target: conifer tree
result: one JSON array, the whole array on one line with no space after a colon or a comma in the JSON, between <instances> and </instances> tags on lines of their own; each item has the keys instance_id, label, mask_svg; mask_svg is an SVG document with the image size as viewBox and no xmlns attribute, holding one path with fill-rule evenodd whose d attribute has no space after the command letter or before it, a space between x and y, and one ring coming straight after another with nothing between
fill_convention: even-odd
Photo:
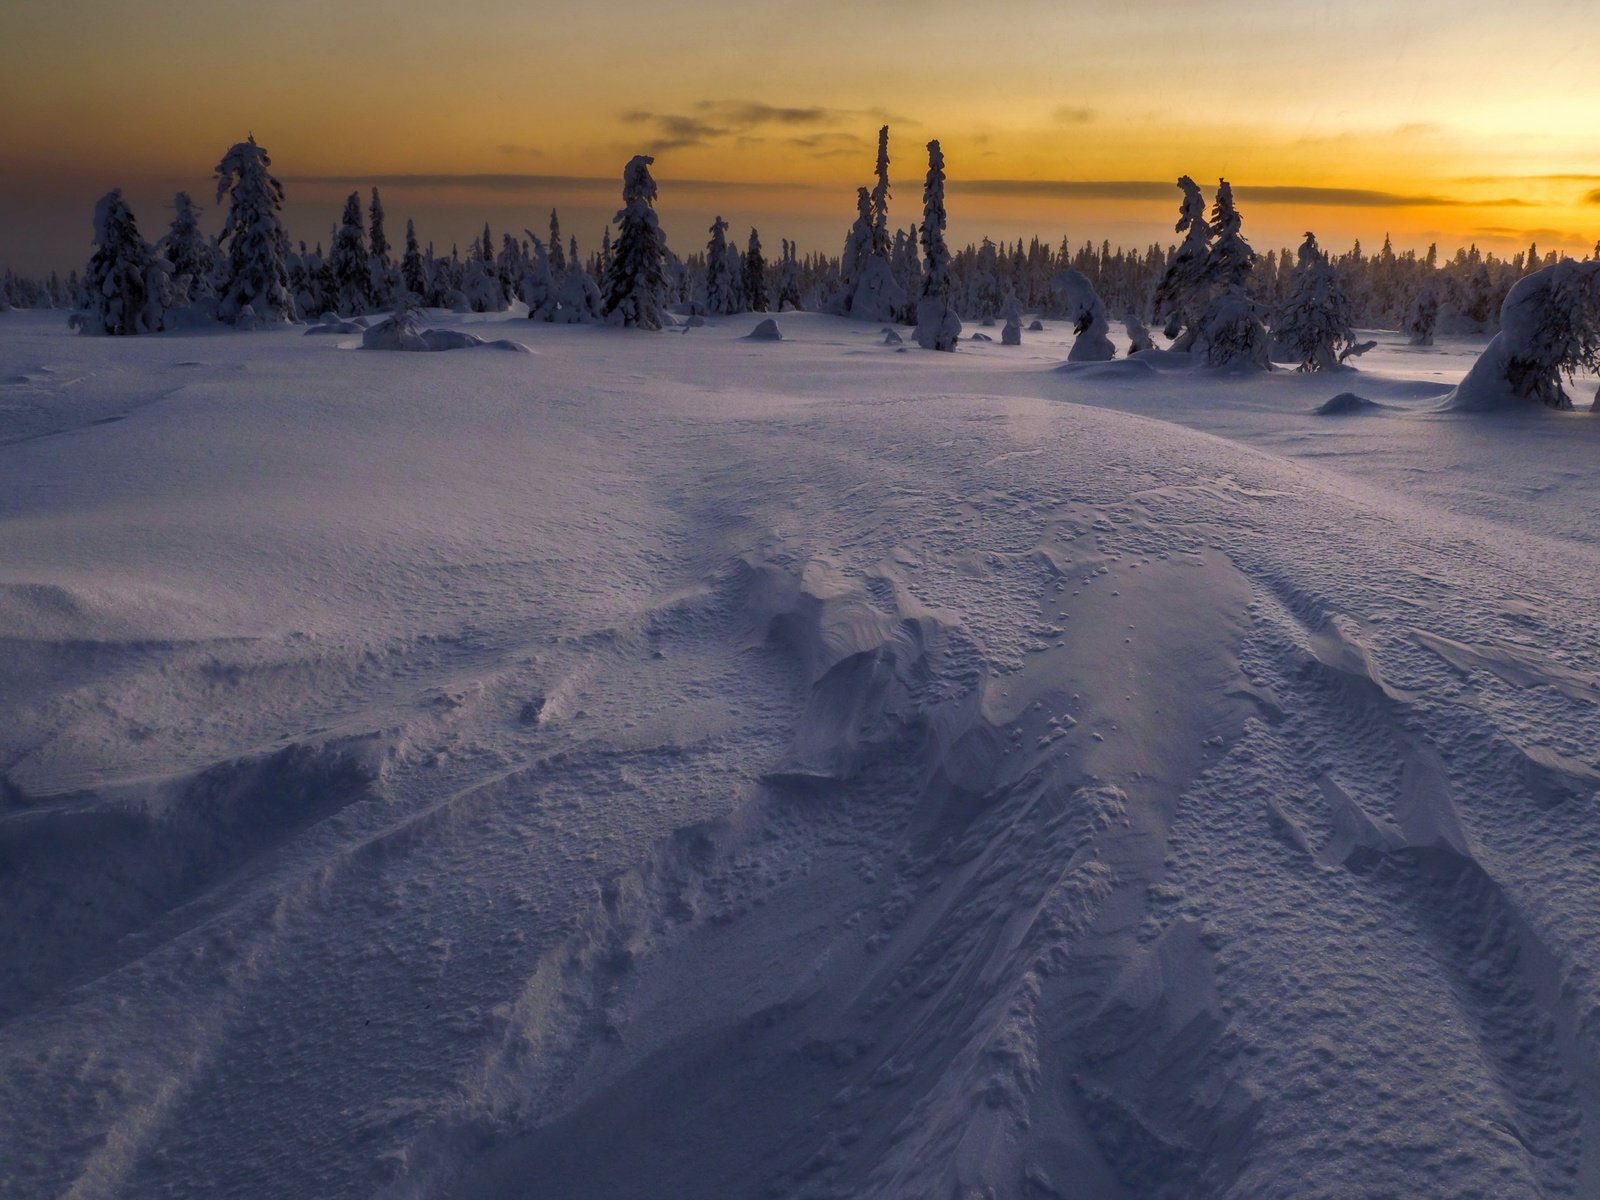
<instances>
[{"instance_id":1,"label":"conifer tree","mask_svg":"<svg viewBox=\"0 0 1600 1200\"><path fill-rule=\"evenodd\" d=\"M215 270L215 257L209 240L199 229L197 209L188 193L179 191L174 198L174 216L169 231L158 244L159 251L172 267L173 285L172 299L175 306L186 305L213 295L212 277Z\"/></svg>"},{"instance_id":2,"label":"conifer tree","mask_svg":"<svg viewBox=\"0 0 1600 1200\"><path fill-rule=\"evenodd\" d=\"M917 309L916 341L926 350L954 351L961 329L961 323L950 302L950 254L944 239L947 220L944 198L945 176L943 156L939 140L928 142L929 165L924 188L924 211L921 236L924 266Z\"/></svg>"},{"instance_id":3,"label":"conifer tree","mask_svg":"<svg viewBox=\"0 0 1600 1200\"><path fill-rule=\"evenodd\" d=\"M782 255L776 289L777 294L775 308L779 312L800 310L802 306L801 271L795 244L786 239L782 239Z\"/></svg>"},{"instance_id":4,"label":"conifer tree","mask_svg":"<svg viewBox=\"0 0 1600 1200\"><path fill-rule=\"evenodd\" d=\"M605 298L605 314L610 323L657 331L665 323L660 301L665 284L663 265L667 248L653 205L658 189L648 169L655 159L653 155L635 155L624 170L623 207L617 214L618 238L611 255Z\"/></svg>"},{"instance_id":5,"label":"conifer tree","mask_svg":"<svg viewBox=\"0 0 1600 1200\"><path fill-rule=\"evenodd\" d=\"M1327 254L1319 247L1313 233L1309 232L1299 250L1289 294L1273 316L1272 337L1302 372L1326 371L1336 368L1342 355L1354 345L1352 305Z\"/></svg>"},{"instance_id":6,"label":"conifer tree","mask_svg":"<svg viewBox=\"0 0 1600 1200\"><path fill-rule=\"evenodd\" d=\"M871 217L871 252L873 256L888 260L891 252L891 243L888 231L888 202L891 197L888 170L890 160L888 153L888 124L880 128L875 170L876 182L870 197Z\"/></svg>"},{"instance_id":7,"label":"conifer tree","mask_svg":"<svg viewBox=\"0 0 1600 1200\"><path fill-rule=\"evenodd\" d=\"M375 185L371 190L369 210L369 292L378 307L385 307L392 302L395 290L394 281L394 267L385 230L385 215L378 189Z\"/></svg>"},{"instance_id":8,"label":"conifer tree","mask_svg":"<svg viewBox=\"0 0 1600 1200\"><path fill-rule=\"evenodd\" d=\"M329 259L334 289L333 301L335 309L340 315L359 315L367 312L371 306L371 270L365 243L362 213L359 192L352 192L347 199L340 224L331 246Z\"/></svg>"},{"instance_id":9,"label":"conifer tree","mask_svg":"<svg viewBox=\"0 0 1600 1200\"><path fill-rule=\"evenodd\" d=\"M1192 348L1198 332L1197 325L1208 300L1211 227L1206 218L1206 205L1201 191L1189 176L1184 175L1176 182L1183 194L1175 231L1185 235L1156 289L1154 300L1154 319L1162 323L1167 337L1177 339L1173 349L1187 350Z\"/></svg>"},{"instance_id":10,"label":"conifer tree","mask_svg":"<svg viewBox=\"0 0 1600 1200\"><path fill-rule=\"evenodd\" d=\"M133 214L123 199L120 188L112 190L97 203L94 214L95 248L84 277L85 306L72 317L72 325L82 333L120 336L159 332L165 325L170 265L140 236Z\"/></svg>"},{"instance_id":11,"label":"conifer tree","mask_svg":"<svg viewBox=\"0 0 1600 1200\"><path fill-rule=\"evenodd\" d=\"M401 282L403 289L413 297L416 305L425 304L429 297L427 277L422 256L414 228L414 221L408 218L406 225L405 245L400 267Z\"/></svg>"},{"instance_id":12,"label":"conifer tree","mask_svg":"<svg viewBox=\"0 0 1600 1200\"><path fill-rule=\"evenodd\" d=\"M704 306L707 313L714 315L727 315L741 311L742 298L737 283L737 277L730 269L726 233L729 225L718 214L709 230L711 237L707 244Z\"/></svg>"},{"instance_id":13,"label":"conifer tree","mask_svg":"<svg viewBox=\"0 0 1600 1200\"><path fill-rule=\"evenodd\" d=\"M565 274L566 268L566 258L562 242L557 212L553 207L550 216L550 237L548 254L550 267L554 275L558 277Z\"/></svg>"},{"instance_id":14,"label":"conifer tree","mask_svg":"<svg viewBox=\"0 0 1600 1200\"><path fill-rule=\"evenodd\" d=\"M766 264L757 230L752 227L743 264L743 288L746 311L767 312L769 308L766 274Z\"/></svg>"},{"instance_id":15,"label":"conifer tree","mask_svg":"<svg viewBox=\"0 0 1600 1200\"><path fill-rule=\"evenodd\" d=\"M237 322L246 307L250 308L256 321L297 319L296 306L288 285L287 259L289 243L279 217L284 192L281 183L269 173L271 158L250 136L245 143L236 144L226 153L216 169L218 204L226 195L231 205L219 240L227 245L217 316L226 321Z\"/></svg>"}]
</instances>

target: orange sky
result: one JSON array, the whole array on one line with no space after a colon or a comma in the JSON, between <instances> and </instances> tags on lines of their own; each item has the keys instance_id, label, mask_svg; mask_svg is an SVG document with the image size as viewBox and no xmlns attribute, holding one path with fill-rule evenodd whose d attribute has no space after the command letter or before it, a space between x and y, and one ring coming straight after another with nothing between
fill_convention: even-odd
<instances>
[{"instance_id":1,"label":"orange sky","mask_svg":"<svg viewBox=\"0 0 1600 1200\"><path fill-rule=\"evenodd\" d=\"M1476 242L1509 253L1537 237L1542 247L1587 252L1600 232L1600 208L1586 198L1600 186L1600 78L1590 65L1600 14L1592 0L1532 0L1517 8L1471 0L1334 3L1288 0L1138 0L1086 10L1054 0L844 2L840 0L573 4L488 0L193 5L163 0L4 0L0 27L0 263L34 270L82 261L93 200L110 186L125 186L148 237L159 235L178 186L204 200L210 169L226 147L252 129L289 187L291 234L323 240L345 191L379 179L394 223L415 214L423 237L445 245L480 229L542 228L553 205L587 246L612 212L622 162L641 149L656 153L664 226L680 252L701 246L711 215L836 252L853 213L854 187L869 180L876 126L891 123L896 224L917 220L923 143L939 136L949 161L952 240L982 236L1171 241L1178 173L1233 180L1257 248L1294 244L1307 227L1332 249L1393 235L1398 246Z\"/></svg>"}]
</instances>

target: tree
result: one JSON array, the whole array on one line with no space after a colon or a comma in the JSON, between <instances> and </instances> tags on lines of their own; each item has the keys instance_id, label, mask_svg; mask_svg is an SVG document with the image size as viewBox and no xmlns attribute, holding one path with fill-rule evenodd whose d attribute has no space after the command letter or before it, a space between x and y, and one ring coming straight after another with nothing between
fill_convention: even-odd
<instances>
[{"instance_id":1,"label":"tree","mask_svg":"<svg viewBox=\"0 0 1600 1200\"><path fill-rule=\"evenodd\" d=\"M197 209L188 193L179 191L174 198L174 217L168 232L157 245L159 251L172 268L173 284L172 299L175 306L187 305L201 299L213 296L212 276L216 267L215 256L210 241L199 229Z\"/></svg>"},{"instance_id":2,"label":"tree","mask_svg":"<svg viewBox=\"0 0 1600 1200\"><path fill-rule=\"evenodd\" d=\"M1272 335L1284 354L1288 355L1302 372L1332 370L1354 344L1353 307L1328 256L1317 244L1314 233L1307 232L1291 279L1290 292L1272 317Z\"/></svg>"},{"instance_id":3,"label":"tree","mask_svg":"<svg viewBox=\"0 0 1600 1200\"><path fill-rule=\"evenodd\" d=\"M871 228L871 253L873 257L888 260L892 249L888 228L888 202L891 197L888 169L890 161L888 153L888 124L880 128L875 169L876 182L870 196Z\"/></svg>"},{"instance_id":4,"label":"tree","mask_svg":"<svg viewBox=\"0 0 1600 1200\"><path fill-rule=\"evenodd\" d=\"M385 231L385 215L378 189L374 186L371 190L369 210L369 292L376 304L381 307L386 306L393 301L395 289L394 267L390 255L390 248Z\"/></svg>"},{"instance_id":5,"label":"tree","mask_svg":"<svg viewBox=\"0 0 1600 1200\"><path fill-rule=\"evenodd\" d=\"M1163 325L1166 336L1175 339L1174 349L1187 350L1192 348L1198 334L1198 323L1209 297L1212 228L1207 219L1203 194L1190 177L1185 174L1176 182L1183 194L1175 231L1185 236L1159 282L1154 295L1154 319Z\"/></svg>"},{"instance_id":6,"label":"tree","mask_svg":"<svg viewBox=\"0 0 1600 1200\"><path fill-rule=\"evenodd\" d=\"M1213 238L1202 277L1204 289L1215 289L1201 319L1201 329L1193 345L1204 348L1208 363L1214 366L1244 366L1270 370L1270 345L1262 319L1263 309L1250 292L1249 282L1257 255L1242 235L1242 219L1234 204L1231 186L1224 178L1220 180L1210 224Z\"/></svg>"},{"instance_id":7,"label":"tree","mask_svg":"<svg viewBox=\"0 0 1600 1200\"><path fill-rule=\"evenodd\" d=\"M430 295L422 256L415 233L413 220L407 219L405 245L400 267L400 278L403 289L412 296L417 305L424 304Z\"/></svg>"},{"instance_id":8,"label":"tree","mask_svg":"<svg viewBox=\"0 0 1600 1200\"><path fill-rule=\"evenodd\" d=\"M628 327L659 331L665 321L660 299L665 283L663 272L666 244L653 205L658 190L649 170L655 159L649 155L635 155L625 168L622 193L623 207L617 214L618 237L612 252L605 297L605 315L610 322Z\"/></svg>"},{"instance_id":9,"label":"tree","mask_svg":"<svg viewBox=\"0 0 1600 1200\"><path fill-rule=\"evenodd\" d=\"M94 211L94 236L97 247L88 264L84 280L85 306L73 315L71 324L82 333L119 336L158 332L165 327L165 310L169 301L168 278L171 267L140 235L133 215L118 188L101 197Z\"/></svg>"},{"instance_id":10,"label":"tree","mask_svg":"<svg viewBox=\"0 0 1600 1200\"><path fill-rule=\"evenodd\" d=\"M929 165L924 188L924 213L921 236L924 266L917 310L916 340L925 350L954 351L961 330L961 323L950 303L950 254L943 236L948 223L944 199L945 171L940 142L936 139L928 142Z\"/></svg>"},{"instance_id":11,"label":"tree","mask_svg":"<svg viewBox=\"0 0 1600 1200\"><path fill-rule=\"evenodd\" d=\"M371 270L365 240L359 192L352 192L347 198L341 222L330 248L329 263L333 281L335 310L342 315L358 315L367 312L372 305Z\"/></svg>"},{"instance_id":12,"label":"tree","mask_svg":"<svg viewBox=\"0 0 1600 1200\"><path fill-rule=\"evenodd\" d=\"M1072 322L1076 338L1068 356L1068 362L1093 362L1108 361L1115 357L1115 348L1109 337L1109 321L1104 305L1087 276L1078 270L1070 268L1057 274L1052 281L1053 290L1063 300L1066 318Z\"/></svg>"},{"instance_id":13,"label":"tree","mask_svg":"<svg viewBox=\"0 0 1600 1200\"><path fill-rule=\"evenodd\" d=\"M766 275L766 264L757 230L752 226L743 265L743 288L746 311L765 312L769 310Z\"/></svg>"},{"instance_id":14,"label":"tree","mask_svg":"<svg viewBox=\"0 0 1600 1200\"><path fill-rule=\"evenodd\" d=\"M226 243L226 260L217 316L226 321L237 322L246 307L251 309L255 321L297 319L296 306L289 287L287 267L288 240L279 217L284 192L281 183L269 173L271 161L266 151L255 143L252 134L245 143L233 145L216 168L218 204L227 196L230 206L219 241Z\"/></svg>"},{"instance_id":15,"label":"tree","mask_svg":"<svg viewBox=\"0 0 1600 1200\"><path fill-rule=\"evenodd\" d=\"M1411 346L1433 346L1439 311L1439 302L1433 288L1424 286L1416 295L1406 320L1404 328Z\"/></svg>"},{"instance_id":16,"label":"tree","mask_svg":"<svg viewBox=\"0 0 1600 1200\"><path fill-rule=\"evenodd\" d=\"M558 291L552 275L550 260L544 245L538 237L525 230L533 247L533 257L521 282L521 297L528 305L530 319L554 323L559 317L559 304Z\"/></svg>"},{"instance_id":17,"label":"tree","mask_svg":"<svg viewBox=\"0 0 1600 1200\"><path fill-rule=\"evenodd\" d=\"M736 276L730 267L726 233L729 225L718 214L709 230L711 236L706 249L706 261L704 306L707 313L715 315L729 315L741 311L742 298Z\"/></svg>"},{"instance_id":18,"label":"tree","mask_svg":"<svg viewBox=\"0 0 1600 1200\"><path fill-rule=\"evenodd\" d=\"M782 239L782 253L776 287L777 294L775 308L779 312L800 310L802 306L801 271L795 244L786 239Z\"/></svg>"},{"instance_id":19,"label":"tree","mask_svg":"<svg viewBox=\"0 0 1600 1200\"><path fill-rule=\"evenodd\" d=\"M565 273L567 268L557 211L553 207L551 211L549 225L550 237L548 254L551 269L554 275L559 277Z\"/></svg>"},{"instance_id":20,"label":"tree","mask_svg":"<svg viewBox=\"0 0 1600 1200\"><path fill-rule=\"evenodd\" d=\"M1576 371L1600 372L1600 262L1565 259L1518 280L1509 291L1500 311L1500 329L1457 388L1453 407L1481 409L1531 401L1562 410L1573 407L1560 381L1564 374L1570 383Z\"/></svg>"}]
</instances>

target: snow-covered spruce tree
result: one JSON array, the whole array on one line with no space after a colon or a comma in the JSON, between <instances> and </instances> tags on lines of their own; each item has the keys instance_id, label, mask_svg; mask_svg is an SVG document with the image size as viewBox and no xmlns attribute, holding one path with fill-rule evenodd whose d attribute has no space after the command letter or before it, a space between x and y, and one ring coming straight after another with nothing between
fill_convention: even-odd
<instances>
[{"instance_id":1,"label":"snow-covered spruce tree","mask_svg":"<svg viewBox=\"0 0 1600 1200\"><path fill-rule=\"evenodd\" d=\"M134 217L117 188L101 197L94 210L94 237L97 247L88 264L84 279L86 305L72 316L70 324L81 333L120 336L160 332L164 327L168 299L170 265L140 236Z\"/></svg>"},{"instance_id":2,"label":"snow-covered spruce tree","mask_svg":"<svg viewBox=\"0 0 1600 1200\"><path fill-rule=\"evenodd\" d=\"M365 314L371 307L371 270L366 246L361 202L359 192L352 192L347 199L340 224L330 248L329 263L333 281L335 311L344 316Z\"/></svg>"},{"instance_id":3,"label":"snow-covered spruce tree","mask_svg":"<svg viewBox=\"0 0 1600 1200\"><path fill-rule=\"evenodd\" d=\"M1302 372L1332 370L1339 364L1342 355L1354 346L1353 307L1328 256L1318 245L1313 232L1307 232L1305 241L1300 247L1288 294L1272 317L1272 336L1281 353L1289 357Z\"/></svg>"},{"instance_id":4,"label":"snow-covered spruce tree","mask_svg":"<svg viewBox=\"0 0 1600 1200\"><path fill-rule=\"evenodd\" d=\"M566 273L567 262L562 240L557 211L553 207L551 211L549 224L550 238L548 249L549 262L553 275L559 278Z\"/></svg>"},{"instance_id":5,"label":"snow-covered spruce tree","mask_svg":"<svg viewBox=\"0 0 1600 1200\"><path fill-rule=\"evenodd\" d=\"M543 242L529 231L525 230L533 247L532 256L520 285L520 295L529 308L528 319L554 323L559 319L559 298L548 255Z\"/></svg>"},{"instance_id":6,"label":"snow-covered spruce tree","mask_svg":"<svg viewBox=\"0 0 1600 1200\"><path fill-rule=\"evenodd\" d=\"M787 239L782 239L782 253L776 285L776 312L798 311L802 308L801 271L796 246Z\"/></svg>"},{"instance_id":7,"label":"snow-covered spruce tree","mask_svg":"<svg viewBox=\"0 0 1600 1200\"><path fill-rule=\"evenodd\" d=\"M236 323L246 307L251 308L254 322L295 320L298 312L288 283L287 260L289 243L279 217L283 196L282 184L269 173L271 158L251 137L229 149L216 169L218 203L228 197L229 209L219 241L226 244L217 315L223 320Z\"/></svg>"},{"instance_id":8,"label":"snow-covered spruce tree","mask_svg":"<svg viewBox=\"0 0 1600 1200\"><path fill-rule=\"evenodd\" d=\"M1131 307L1121 319L1130 342L1128 356L1132 356L1155 348L1149 331Z\"/></svg>"},{"instance_id":9,"label":"snow-covered spruce tree","mask_svg":"<svg viewBox=\"0 0 1600 1200\"><path fill-rule=\"evenodd\" d=\"M1194 348L1203 350L1210 366L1270 370L1270 341L1263 320L1264 310L1250 292L1250 279L1257 255L1241 234L1242 220L1234 203L1230 184L1221 179L1211 217L1212 241L1206 273L1206 284L1215 290L1204 312Z\"/></svg>"},{"instance_id":10,"label":"snow-covered spruce tree","mask_svg":"<svg viewBox=\"0 0 1600 1200\"><path fill-rule=\"evenodd\" d=\"M1563 374L1570 382L1577 371L1600 371L1600 262L1565 259L1518 280L1507 295L1500 312L1500 328L1456 390L1451 407L1478 410L1535 402L1554 408L1569 409L1573 406L1560 382Z\"/></svg>"},{"instance_id":11,"label":"snow-covered spruce tree","mask_svg":"<svg viewBox=\"0 0 1600 1200\"><path fill-rule=\"evenodd\" d=\"M605 293L606 320L625 327L658 330L665 324L661 296L666 283L662 269L667 247L653 205L658 190L649 170L655 157L636 154L624 170L623 207L617 214L618 238L612 252Z\"/></svg>"},{"instance_id":12,"label":"snow-covered spruce tree","mask_svg":"<svg viewBox=\"0 0 1600 1200\"><path fill-rule=\"evenodd\" d=\"M752 227L743 262L742 284L746 311L766 313L769 309L766 262L763 255L758 231Z\"/></svg>"},{"instance_id":13,"label":"snow-covered spruce tree","mask_svg":"<svg viewBox=\"0 0 1600 1200\"><path fill-rule=\"evenodd\" d=\"M413 220L408 219L406 225L405 244L399 270L401 288L412 296L411 307L419 306L425 303L429 295L429 290L424 262L415 232Z\"/></svg>"},{"instance_id":14,"label":"snow-covered spruce tree","mask_svg":"<svg viewBox=\"0 0 1600 1200\"><path fill-rule=\"evenodd\" d=\"M1068 362L1096 362L1109 361L1115 357L1115 348L1109 337L1109 319L1104 305L1087 276L1077 269L1070 268L1055 275L1052 281L1052 289L1060 299L1066 319L1072 322L1076 339L1068 355Z\"/></svg>"},{"instance_id":15,"label":"snow-covered spruce tree","mask_svg":"<svg viewBox=\"0 0 1600 1200\"><path fill-rule=\"evenodd\" d=\"M1014 292L1008 292L1004 304L1005 323L1002 332L1002 344L1006 346L1020 346L1022 341L1021 308Z\"/></svg>"},{"instance_id":16,"label":"snow-covered spruce tree","mask_svg":"<svg viewBox=\"0 0 1600 1200\"><path fill-rule=\"evenodd\" d=\"M851 316L860 276L872 258L873 231L870 191L860 186L857 193L857 215L847 236L840 261L840 287L829 299L826 307L827 311L836 315Z\"/></svg>"},{"instance_id":17,"label":"snow-covered spruce tree","mask_svg":"<svg viewBox=\"0 0 1600 1200\"><path fill-rule=\"evenodd\" d=\"M1209 297L1211 280L1209 275L1211 226L1206 217L1206 206L1203 194L1191 178L1185 174L1176 183L1183 193L1176 231L1185 235L1156 288L1154 296L1154 319L1163 326L1163 331L1168 338L1176 339L1173 348L1186 351L1192 349L1198 333L1198 324Z\"/></svg>"},{"instance_id":18,"label":"snow-covered spruce tree","mask_svg":"<svg viewBox=\"0 0 1600 1200\"><path fill-rule=\"evenodd\" d=\"M1417 294L1409 310L1404 327L1409 344L1416 346L1432 346L1439 315L1439 302L1432 287L1424 286Z\"/></svg>"},{"instance_id":19,"label":"snow-covered spruce tree","mask_svg":"<svg viewBox=\"0 0 1600 1200\"><path fill-rule=\"evenodd\" d=\"M888 203L891 197L888 169L890 162L888 151L889 125L884 125L880 129L875 167L875 184L870 196L871 228L871 252L874 257L889 260L891 255L892 243L888 230Z\"/></svg>"},{"instance_id":20,"label":"snow-covered spruce tree","mask_svg":"<svg viewBox=\"0 0 1600 1200\"><path fill-rule=\"evenodd\" d=\"M209 239L199 228L197 209L188 193L179 191L174 198L174 217L168 232L158 244L158 250L172 267L172 296L174 306L182 306L215 298L212 280L216 267L214 251Z\"/></svg>"},{"instance_id":21,"label":"snow-covered spruce tree","mask_svg":"<svg viewBox=\"0 0 1600 1200\"><path fill-rule=\"evenodd\" d=\"M735 273L731 270L726 235L729 225L718 214L709 230L711 236L706 248L706 264L703 305L706 313L714 315L729 315L741 311L742 300Z\"/></svg>"},{"instance_id":22,"label":"snow-covered spruce tree","mask_svg":"<svg viewBox=\"0 0 1600 1200\"><path fill-rule=\"evenodd\" d=\"M906 290L895 273L894 242L888 227L888 203L891 197L889 177L888 128L886 124L880 130L874 171L876 182L869 194L865 188L858 190L858 216L847 243L843 286L833 302L833 310L856 319L878 323L897 321L902 317L906 303Z\"/></svg>"},{"instance_id":23,"label":"snow-covered spruce tree","mask_svg":"<svg viewBox=\"0 0 1600 1200\"><path fill-rule=\"evenodd\" d=\"M558 318L560 322L570 324L599 322L603 317L603 300L598 287L589 273L580 267L578 258L574 252L569 258L569 269L559 284L558 297L559 307Z\"/></svg>"},{"instance_id":24,"label":"snow-covered spruce tree","mask_svg":"<svg viewBox=\"0 0 1600 1200\"><path fill-rule=\"evenodd\" d=\"M390 254L390 248L385 229L385 216L378 188L374 186L371 190L369 209L369 291L377 307L387 307L393 303L397 284L395 269Z\"/></svg>"},{"instance_id":25,"label":"snow-covered spruce tree","mask_svg":"<svg viewBox=\"0 0 1600 1200\"><path fill-rule=\"evenodd\" d=\"M944 239L947 220L944 198L945 175L943 154L939 142L936 138L928 143L929 165L924 188L924 214L921 235L924 268L919 293L915 339L923 349L954 351L962 326L951 303L950 253Z\"/></svg>"}]
</instances>

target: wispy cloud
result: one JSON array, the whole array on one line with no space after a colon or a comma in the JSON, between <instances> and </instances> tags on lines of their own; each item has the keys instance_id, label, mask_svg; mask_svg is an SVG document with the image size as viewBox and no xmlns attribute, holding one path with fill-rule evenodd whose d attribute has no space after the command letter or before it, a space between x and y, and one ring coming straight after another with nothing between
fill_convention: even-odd
<instances>
[{"instance_id":1,"label":"wispy cloud","mask_svg":"<svg viewBox=\"0 0 1600 1200\"><path fill-rule=\"evenodd\" d=\"M1095 109L1087 107L1064 106L1055 109L1052 115L1056 122L1064 124L1086 124L1094 122L1098 115Z\"/></svg>"},{"instance_id":2,"label":"wispy cloud","mask_svg":"<svg viewBox=\"0 0 1600 1200\"><path fill-rule=\"evenodd\" d=\"M460 189L515 194L559 192L616 191L620 186L621 175L602 177L511 173L392 173L363 175L316 175L284 176L285 183L316 186ZM696 190L789 192L822 190L818 184L775 181L749 181L658 177L663 186Z\"/></svg>"},{"instance_id":3,"label":"wispy cloud","mask_svg":"<svg viewBox=\"0 0 1600 1200\"><path fill-rule=\"evenodd\" d=\"M1533 207L1528 201L1517 199L1472 200L1429 194L1408 194L1371 189L1337 188L1308 186L1240 185L1234 188L1241 201L1258 203L1383 208L1408 207ZM1009 179L955 180L949 182L951 192L993 196L1137 200L1174 200L1178 193L1173 182L1138 180L1022 180Z\"/></svg>"},{"instance_id":4,"label":"wispy cloud","mask_svg":"<svg viewBox=\"0 0 1600 1200\"><path fill-rule=\"evenodd\" d=\"M497 153L510 157L542 157L545 151L535 146L510 143L503 143L496 146Z\"/></svg>"},{"instance_id":5,"label":"wispy cloud","mask_svg":"<svg viewBox=\"0 0 1600 1200\"><path fill-rule=\"evenodd\" d=\"M738 145L757 140L763 130L810 130L785 138L784 142L820 159L855 152L871 143L862 133L845 131L844 125L883 124L903 120L882 109L849 110L816 105L780 105L748 100L706 99L692 103L693 114L656 112L634 108L620 114L623 123L650 127L658 136L646 147L652 152L707 146L730 138Z\"/></svg>"}]
</instances>

